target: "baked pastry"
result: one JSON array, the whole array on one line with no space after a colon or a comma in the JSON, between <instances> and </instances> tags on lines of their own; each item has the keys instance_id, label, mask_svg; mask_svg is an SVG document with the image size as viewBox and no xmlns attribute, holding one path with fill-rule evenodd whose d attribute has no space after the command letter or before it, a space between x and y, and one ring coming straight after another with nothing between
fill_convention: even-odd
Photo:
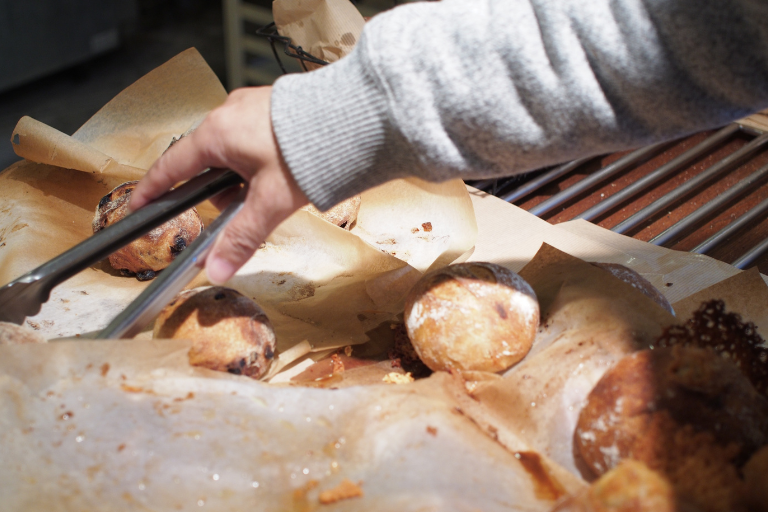
<instances>
[{"instance_id":1,"label":"baked pastry","mask_svg":"<svg viewBox=\"0 0 768 512\"><path fill-rule=\"evenodd\" d=\"M663 476L651 470L643 463L629 459L622 462L615 468L603 475L588 488L576 495L565 499L552 509L553 512L692 512L698 509L691 507L681 507L673 488Z\"/></svg>"},{"instance_id":2,"label":"baked pastry","mask_svg":"<svg viewBox=\"0 0 768 512\"><path fill-rule=\"evenodd\" d=\"M191 208L113 253L108 257L112 267L121 271L122 275L134 275L141 281L154 278L157 272L169 266L176 256L197 238L203 230L203 223L196 209ZM95 233L121 220L128 214L127 206L130 195L138 182L133 180L118 186L100 200L92 224L93 232Z\"/></svg>"},{"instance_id":3,"label":"baked pastry","mask_svg":"<svg viewBox=\"0 0 768 512\"><path fill-rule=\"evenodd\" d=\"M190 339L193 343L189 353L190 364L216 370L245 375L254 378L260 378L266 374L275 355L275 334L270 322L261 307L249 298L232 289L218 286L191 289L181 293L161 311L156 321L153 334L154 338Z\"/></svg>"},{"instance_id":4,"label":"baked pastry","mask_svg":"<svg viewBox=\"0 0 768 512\"><path fill-rule=\"evenodd\" d=\"M15 345L33 343L46 343L45 339L37 333L16 324L7 322L0 322L0 345Z\"/></svg>"},{"instance_id":5,"label":"baked pastry","mask_svg":"<svg viewBox=\"0 0 768 512\"><path fill-rule=\"evenodd\" d=\"M508 368L522 359L530 350L539 322L539 305L533 289L517 274L497 264L475 262L452 265L426 274L407 295L404 320L408 335L419 357L433 371L450 370L499 372Z\"/></svg>"},{"instance_id":6,"label":"baked pastry","mask_svg":"<svg viewBox=\"0 0 768 512\"><path fill-rule=\"evenodd\" d=\"M664 295L654 286L640 274L632 269L620 264L610 263L603 263L593 262L592 265L606 270L616 277L635 288L651 299L671 314L675 315L674 309Z\"/></svg>"},{"instance_id":7,"label":"baked pastry","mask_svg":"<svg viewBox=\"0 0 768 512\"><path fill-rule=\"evenodd\" d=\"M301 208L306 211L342 228L348 230L352 228L357 218L361 203L361 196L357 195L341 202L324 212L322 212L313 205L309 204Z\"/></svg>"},{"instance_id":8,"label":"baked pastry","mask_svg":"<svg viewBox=\"0 0 768 512\"><path fill-rule=\"evenodd\" d=\"M768 443L768 400L759 394L734 364L708 349L675 347L641 351L624 358L604 375L590 394L580 414L575 434L574 448L595 475L601 475L628 458L639 460L668 478L679 494L706 511L732 510L740 498L742 484L738 469L759 447Z\"/></svg>"}]
</instances>

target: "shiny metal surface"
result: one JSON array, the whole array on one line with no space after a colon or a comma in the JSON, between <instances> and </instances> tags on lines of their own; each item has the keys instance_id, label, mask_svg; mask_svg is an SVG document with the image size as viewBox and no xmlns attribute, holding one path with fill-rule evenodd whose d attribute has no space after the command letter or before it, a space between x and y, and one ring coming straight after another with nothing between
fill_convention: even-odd
<instances>
[{"instance_id":1,"label":"shiny metal surface","mask_svg":"<svg viewBox=\"0 0 768 512\"><path fill-rule=\"evenodd\" d=\"M153 281L132 303L98 334L98 339L110 339L131 338L137 334L157 316L160 312L201 270L211 247L228 222L241 210L245 199L245 189L240 193L202 233L193 243L180 253L170 266L163 270Z\"/></svg>"},{"instance_id":2,"label":"shiny metal surface","mask_svg":"<svg viewBox=\"0 0 768 512\"><path fill-rule=\"evenodd\" d=\"M621 158L615 162L596 172L591 175L536 206L530 210L530 213L539 216L561 205L580 194L588 190L595 185L622 171L628 167L646 159L661 151L669 142L663 142L644 147L633 152Z\"/></svg>"},{"instance_id":3,"label":"shiny metal surface","mask_svg":"<svg viewBox=\"0 0 768 512\"><path fill-rule=\"evenodd\" d=\"M768 176L768 165L765 165L730 189L713 200L693 212L682 220L650 240L650 243L657 245L664 245L673 241L682 236L693 228L700 222L721 209L731 201L749 191Z\"/></svg>"},{"instance_id":4,"label":"shiny metal surface","mask_svg":"<svg viewBox=\"0 0 768 512\"><path fill-rule=\"evenodd\" d=\"M0 320L21 324L27 316L33 316L39 312L43 303L49 299L51 290L57 285L93 264L103 259L116 250L206 199L211 197L226 189L243 183L242 178L232 171L221 169L212 169L197 176L141 209L129 215L119 222L95 234L74 247L10 283L0 288Z\"/></svg>"},{"instance_id":5,"label":"shiny metal surface","mask_svg":"<svg viewBox=\"0 0 768 512\"><path fill-rule=\"evenodd\" d=\"M574 219L592 220L600 215L613 208L630 198L651 187L662 179L673 173L730 137L740 130L738 125L730 124L690 150L686 152L622 190L600 202L591 208L578 215Z\"/></svg>"},{"instance_id":6,"label":"shiny metal surface","mask_svg":"<svg viewBox=\"0 0 768 512\"><path fill-rule=\"evenodd\" d=\"M756 138L745 146L709 168L705 171L646 207L612 228L612 231L623 234L637 226L652 216L699 187L705 184L752 154L768 143L768 134Z\"/></svg>"}]
</instances>

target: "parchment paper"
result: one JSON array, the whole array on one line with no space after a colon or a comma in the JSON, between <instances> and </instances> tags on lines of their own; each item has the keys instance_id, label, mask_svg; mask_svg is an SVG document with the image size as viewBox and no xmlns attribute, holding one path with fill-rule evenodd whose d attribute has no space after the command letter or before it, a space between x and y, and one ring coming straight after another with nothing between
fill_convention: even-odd
<instances>
[{"instance_id":1,"label":"parchment paper","mask_svg":"<svg viewBox=\"0 0 768 512\"><path fill-rule=\"evenodd\" d=\"M276 328L281 353L300 343L315 351L367 341L366 331L401 313L403 296L429 265L448 263L472 248L477 227L466 189L460 180L434 185L413 179L395 181L363 194L361 215L352 234L301 211L276 230L256 257L228 284L262 304ZM112 100L71 138L27 117L19 123L17 151L46 165L22 161L0 175L0 252L0 280L5 283L29 271L91 235L90 222L99 199L131 173L144 171L132 165L149 167L174 138L196 126L208 111L226 98L221 85L196 51L188 50L141 79ZM58 286L40 313L27 323L48 338L69 337L100 330L148 284L121 276L104 262ZM218 213L206 203L198 208L206 224ZM206 284L201 276L191 286ZM54 162L70 168L53 167ZM290 364L284 355L280 363ZM302 351L291 351L298 358Z\"/></svg>"},{"instance_id":2,"label":"parchment paper","mask_svg":"<svg viewBox=\"0 0 768 512\"><path fill-rule=\"evenodd\" d=\"M290 37L293 43L312 55L327 62L334 62L346 55L354 48L365 24L365 20L355 6L348 0L274 0L273 5L273 17L280 36ZM306 62L304 64L309 71L321 66Z\"/></svg>"},{"instance_id":3,"label":"parchment paper","mask_svg":"<svg viewBox=\"0 0 768 512\"><path fill-rule=\"evenodd\" d=\"M573 432L581 409L589 393L605 371L627 354L652 345L665 327L674 323L674 317L639 291L603 270L544 244L533 260L519 273L535 290L541 305L541 325L532 348L522 362L507 371L501 379L481 383L472 396L482 404L487 420L511 430L539 452L551 458L575 475L580 475L573 453Z\"/></svg>"},{"instance_id":4,"label":"parchment paper","mask_svg":"<svg viewBox=\"0 0 768 512\"><path fill-rule=\"evenodd\" d=\"M540 491L539 480L513 455L480 431L470 420L456 412L453 395L461 390L445 373L410 386L373 386L348 388L335 391L271 387L246 378L189 367L186 362L187 343L178 341L152 342L131 340L112 342L65 342L32 347L0 347L0 440L4 464L0 465L0 489L5 510L71 511L76 510L293 510L297 511L326 510L497 510L548 511L554 496ZM344 478L358 484L365 495L321 508L318 493L336 487ZM571 492L585 487L575 479L556 483Z\"/></svg>"}]
</instances>

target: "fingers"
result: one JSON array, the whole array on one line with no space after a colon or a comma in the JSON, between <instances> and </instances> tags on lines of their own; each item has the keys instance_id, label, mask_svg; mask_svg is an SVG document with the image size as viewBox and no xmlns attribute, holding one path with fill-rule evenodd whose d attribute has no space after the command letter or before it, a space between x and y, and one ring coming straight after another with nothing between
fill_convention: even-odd
<instances>
[{"instance_id":1,"label":"fingers","mask_svg":"<svg viewBox=\"0 0 768 512\"><path fill-rule=\"evenodd\" d=\"M279 155L274 164L264 168L251 179L244 204L240 213L232 219L216 242L206 261L206 268L209 281L215 284L222 284L230 279L239 268L244 265L271 232L284 220L299 208L308 203L308 199L298 186Z\"/></svg>"},{"instance_id":2,"label":"fingers","mask_svg":"<svg viewBox=\"0 0 768 512\"><path fill-rule=\"evenodd\" d=\"M201 138L198 130L203 129L202 124L199 129L172 146L166 153L159 158L132 192L128 207L130 211L135 211L163 194L172 188L175 184L188 179L198 174L207 168L214 165L205 150L203 145L197 141Z\"/></svg>"}]
</instances>

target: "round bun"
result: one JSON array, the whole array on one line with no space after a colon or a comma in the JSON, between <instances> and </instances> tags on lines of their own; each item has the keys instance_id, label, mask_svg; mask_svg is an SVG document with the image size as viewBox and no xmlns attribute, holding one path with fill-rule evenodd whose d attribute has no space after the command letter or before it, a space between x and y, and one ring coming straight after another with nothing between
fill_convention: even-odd
<instances>
[{"instance_id":1,"label":"round bun","mask_svg":"<svg viewBox=\"0 0 768 512\"><path fill-rule=\"evenodd\" d=\"M46 343L45 339L37 333L16 324L5 322L0 322L0 345L15 345L33 343Z\"/></svg>"},{"instance_id":2,"label":"round bun","mask_svg":"<svg viewBox=\"0 0 768 512\"><path fill-rule=\"evenodd\" d=\"M651 470L643 463L629 459L602 476L588 488L559 502L552 512L692 512L697 509L689 506L685 508L681 507L680 499L666 478Z\"/></svg>"},{"instance_id":3,"label":"round bun","mask_svg":"<svg viewBox=\"0 0 768 512\"><path fill-rule=\"evenodd\" d=\"M671 305L664 295L654 286L637 272L621 264L609 263L602 263L592 262L593 265L608 271L614 276L635 288L651 299L664 309L674 316L675 312Z\"/></svg>"},{"instance_id":4,"label":"round bun","mask_svg":"<svg viewBox=\"0 0 768 512\"><path fill-rule=\"evenodd\" d=\"M204 287L184 291L162 310L156 321L153 336L157 338L190 339L193 343L189 355L190 364L216 370L258 378L266 374L275 355L275 336L274 331L264 311L252 300L232 289L223 287Z\"/></svg>"},{"instance_id":5,"label":"round bun","mask_svg":"<svg viewBox=\"0 0 768 512\"><path fill-rule=\"evenodd\" d=\"M316 207L311 204L305 205L302 209L344 229L350 230L354 224L357 218L361 203L361 196L357 195L339 203L328 210L324 212L319 211Z\"/></svg>"},{"instance_id":6,"label":"round bun","mask_svg":"<svg viewBox=\"0 0 768 512\"><path fill-rule=\"evenodd\" d=\"M433 371L450 370L499 372L508 368L523 358L530 349L539 325L539 305L533 289L517 274L496 264L475 262L452 265L426 274L407 295L404 320L407 332L419 357Z\"/></svg>"},{"instance_id":7,"label":"round bun","mask_svg":"<svg viewBox=\"0 0 768 512\"><path fill-rule=\"evenodd\" d=\"M140 281L154 278L157 272L169 266L176 256L197 238L203 230L203 223L196 209L192 208L158 227L110 255L109 260L112 267L119 270L125 275L135 275ZM92 224L93 232L95 233L121 220L128 214L127 206L130 195L138 182L133 180L118 186L100 200Z\"/></svg>"},{"instance_id":8,"label":"round bun","mask_svg":"<svg viewBox=\"0 0 768 512\"><path fill-rule=\"evenodd\" d=\"M598 476L617 466L623 459L636 459L666 476L681 495L691 499L704 510L727 510L737 501L741 482L737 468L760 447L768 442L768 400L757 392L748 380L733 363L708 349L675 347L641 351L625 357L604 375L590 394L580 414L574 436L574 450L593 473Z\"/></svg>"}]
</instances>

